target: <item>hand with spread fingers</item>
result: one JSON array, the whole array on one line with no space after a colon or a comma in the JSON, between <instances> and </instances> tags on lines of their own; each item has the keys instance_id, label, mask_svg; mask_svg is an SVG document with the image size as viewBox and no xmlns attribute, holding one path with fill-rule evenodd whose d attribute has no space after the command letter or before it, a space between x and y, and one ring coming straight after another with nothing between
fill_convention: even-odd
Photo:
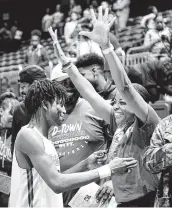
<instances>
[{"instance_id":1,"label":"hand with spread fingers","mask_svg":"<svg viewBox=\"0 0 172 208\"><path fill-rule=\"evenodd\" d=\"M131 170L137 166L137 160L133 158L121 158L117 157L115 158L111 161L110 162L108 165L111 167L112 165L111 171L112 169L112 174L116 174L114 175L120 174L124 174L128 172L133 171ZM113 168L114 167L116 168Z\"/></svg>"},{"instance_id":2,"label":"hand with spread fingers","mask_svg":"<svg viewBox=\"0 0 172 208\"><path fill-rule=\"evenodd\" d=\"M93 9L91 9L91 13L93 26L93 31L89 32L81 31L79 34L87 37L97 43L102 49L107 47L108 46L110 41L109 38L109 32L112 25L114 24L116 17L114 17L109 23L108 16L108 7L105 11L105 14L103 15L102 7L100 6L99 8L98 17L97 19L95 13Z\"/></svg>"},{"instance_id":3,"label":"hand with spread fingers","mask_svg":"<svg viewBox=\"0 0 172 208\"><path fill-rule=\"evenodd\" d=\"M107 150L100 150L96 152L95 152L88 157L87 160L88 166L87 164L89 170L94 169L101 166L105 164L107 159Z\"/></svg>"},{"instance_id":4,"label":"hand with spread fingers","mask_svg":"<svg viewBox=\"0 0 172 208\"><path fill-rule=\"evenodd\" d=\"M101 203L101 205L103 205L109 202L110 202L111 199L114 194L112 181L111 180L106 182L98 189L98 190L95 197L96 197L96 199L97 203Z\"/></svg>"}]
</instances>

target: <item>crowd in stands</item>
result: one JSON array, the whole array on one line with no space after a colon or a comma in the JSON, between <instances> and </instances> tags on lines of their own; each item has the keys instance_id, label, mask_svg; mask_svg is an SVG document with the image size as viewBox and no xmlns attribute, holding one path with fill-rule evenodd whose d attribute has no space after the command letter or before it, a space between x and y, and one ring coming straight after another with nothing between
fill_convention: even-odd
<instances>
[{"instance_id":1,"label":"crowd in stands","mask_svg":"<svg viewBox=\"0 0 172 208\"><path fill-rule=\"evenodd\" d=\"M31 31L29 43L22 40L23 32L17 21L12 22L8 13L3 15L0 31L0 48L2 61L5 54L18 54L22 52L21 61L17 62L15 70L8 70L3 74L0 67L0 175L11 176L12 162L16 138L22 127L33 121L38 114L42 119L49 119L42 112L49 107L45 105L46 96L53 101L62 96L58 104L65 98L65 105L58 108L61 115L55 125L46 128L48 137L53 143L59 157L61 172L67 174L86 171L98 168L103 164L108 164L116 158L122 157L126 158L131 157L137 159L137 167L133 167L125 172L112 175L110 179L97 182L100 186L99 193L97 193L97 201L105 203L114 195L119 207L172 207L172 201L171 169L172 163L171 147L172 135L171 129L172 121L171 114L167 117L159 114L156 108L156 104L162 107L169 115L171 111L172 95L172 30L171 25L172 11L170 12L171 16L166 17L153 6L148 7L148 13L143 17L139 17L139 31L136 35L138 40L131 45L125 45L122 40L122 34L127 33L127 28L132 26L133 21L129 19L130 9L130 0L103 1L99 4L96 0L93 0L87 8L83 8L71 0L67 17L58 3L52 15L50 8L46 8L45 14L42 19L42 31L36 29ZM63 203L66 208L77 191L77 185L73 190L63 189ZM139 54L147 54L147 59L134 65L127 63L127 59ZM0 207L7 207L10 193L2 192L0 186ZM26 167L34 168L31 157L23 152ZM8 75L13 71L17 72L17 78L12 86ZM106 158L102 158L101 164L97 161L101 158L96 151L102 151ZM59 97L50 91L56 87L59 91ZM108 22L112 23L110 28L106 28ZM42 123L38 117L34 122ZM106 37L111 44L105 42ZM11 61L8 55L7 62ZM15 201L14 195L11 201Z\"/></svg>"},{"instance_id":2,"label":"crowd in stands","mask_svg":"<svg viewBox=\"0 0 172 208\"><path fill-rule=\"evenodd\" d=\"M20 49L22 37L23 33L17 21L12 21L9 13L3 13L1 21L0 32L0 51L8 52L15 51L19 49Z\"/></svg>"}]
</instances>

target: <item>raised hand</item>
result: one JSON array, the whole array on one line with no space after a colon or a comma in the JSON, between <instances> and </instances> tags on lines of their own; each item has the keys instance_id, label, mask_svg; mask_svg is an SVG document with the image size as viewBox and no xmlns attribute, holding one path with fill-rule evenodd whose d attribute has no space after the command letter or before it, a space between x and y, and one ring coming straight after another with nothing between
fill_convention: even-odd
<instances>
[{"instance_id":1,"label":"raised hand","mask_svg":"<svg viewBox=\"0 0 172 208\"><path fill-rule=\"evenodd\" d=\"M52 28L51 26L50 28L48 28L49 33L54 43L58 42L57 34L57 30L55 30L55 33Z\"/></svg>"},{"instance_id":2,"label":"raised hand","mask_svg":"<svg viewBox=\"0 0 172 208\"><path fill-rule=\"evenodd\" d=\"M105 13L103 16L102 8L101 6L99 7L98 18L96 19L95 13L93 9L91 9L91 13L93 25L93 30L92 32L88 32L82 31L78 34L83 35L89 38L95 42L99 44L99 45L102 49L107 47L109 44L109 32L111 27L116 19L116 17L114 17L109 23L108 18L108 7L105 11Z\"/></svg>"},{"instance_id":3,"label":"raised hand","mask_svg":"<svg viewBox=\"0 0 172 208\"><path fill-rule=\"evenodd\" d=\"M114 158L109 164L110 167L112 172L112 176L114 174L124 174L131 171L133 168L137 166L137 160L136 160L133 158L120 158L116 157L118 158Z\"/></svg>"},{"instance_id":4,"label":"raised hand","mask_svg":"<svg viewBox=\"0 0 172 208\"><path fill-rule=\"evenodd\" d=\"M55 30L55 33L52 28L51 26L48 30L51 37L53 41L54 48L55 54L57 57L58 58L59 58L63 65L64 64L65 64L69 62L68 58L66 57L59 43L57 35L57 30Z\"/></svg>"}]
</instances>

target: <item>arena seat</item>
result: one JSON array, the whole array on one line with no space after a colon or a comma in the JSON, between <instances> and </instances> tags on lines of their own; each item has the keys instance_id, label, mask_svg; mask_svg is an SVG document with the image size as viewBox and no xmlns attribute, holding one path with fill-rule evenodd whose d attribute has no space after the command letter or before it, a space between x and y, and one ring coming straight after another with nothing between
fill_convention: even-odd
<instances>
[{"instance_id":1,"label":"arena seat","mask_svg":"<svg viewBox=\"0 0 172 208\"><path fill-rule=\"evenodd\" d=\"M153 104L150 105L153 107L153 108L157 113L161 119L165 118L166 117L170 114L170 104L166 102L162 101L158 101Z\"/></svg>"},{"instance_id":2,"label":"arena seat","mask_svg":"<svg viewBox=\"0 0 172 208\"><path fill-rule=\"evenodd\" d=\"M149 52L142 52L144 53L131 54L127 54L126 56L126 60L125 65L127 66L139 64L143 63L149 60L152 56L153 55Z\"/></svg>"},{"instance_id":3,"label":"arena seat","mask_svg":"<svg viewBox=\"0 0 172 208\"><path fill-rule=\"evenodd\" d=\"M130 18L128 22L127 27L123 30L119 32L119 40L124 51L128 50L129 48L142 45L145 32L144 28L141 27L140 24L142 17L138 17L134 18ZM8 53L3 53L0 58L0 78L4 76L8 76L10 80L14 75L14 73L16 78L17 69L18 71L19 69L19 65L21 65L24 63L25 53L28 47L29 43L29 41L23 41L21 49L16 52ZM41 44L47 49L50 59L53 63L55 65L57 64L57 60L54 55L53 45L52 44L52 40L49 38L41 41ZM144 54L139 54L137 55L131 56L126 56L126 64L129 65L142 62L147 60L146 55L142 58L141 56ZM168 21L169 26L172 25L172 10L169 10L162 13L164 17L169 19L169 23ZM68 50L67 49L64 39L64 37L63 37L59 39L61 45L64 51ZM14 77L13 80L14 82Z\"/></svg>"}]
</instances>

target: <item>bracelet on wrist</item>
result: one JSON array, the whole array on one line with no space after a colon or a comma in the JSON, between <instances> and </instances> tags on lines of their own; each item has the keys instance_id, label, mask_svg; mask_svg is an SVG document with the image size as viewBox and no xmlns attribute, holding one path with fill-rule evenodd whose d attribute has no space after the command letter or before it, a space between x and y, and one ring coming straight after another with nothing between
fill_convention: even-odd
<instances>
[{"instance_id":1,"label":"bracelet on wrist","mask_svg":"<svg viewBox=\"0 0 172 208\"><path fill-rule=\"evenodd\" d=\"M62 73L67 73L67 70L72 67L72 62L69 63L71 64L67 64L63 65L62 71L64 72Z\"/></svg>"},{"instance_id":2,"label":"bracelet on wrist","mask_svg":"<svg viewBox=\"0 0 172 208\"><path fill-rule=\"evenodd\" d=\"M97 168L98 174L99 172L100 179L106 178L111 176L111 170L109 166L107 165L105 165L99 168Z\"/></svg>"},{"instance_id":3,"label":"bracelet on wrist","mask_svg":"<svg viewBox=\"0 0 172 208\"><path fill-rule=\"evenodd\" d=\"M57 41L53 42L53 45L60 44L58 43L60 42Z\"/></svg>"},{"instance_id":4,"label":"bracelet on wrist","mask_svg":"<svg viewBox=\"0 0 172 208\"><path fill-rule=\"evenodd\" d=\"M68 61L68 62L62 65L63 68L64 66L64 68L70 65L71 63L71 61Z\"/></svg>"},{"instance_id":5,"label":"bracelet on wrist","mask_svg":"<svg viewBox=\"0 0 172 208\"><path fill-rule=\"evenodd\" d=\"M114 48L112 44L110 44L109 48L103 50L102 48L102 51L105 56L106 55L115 50L114 49Z\"/></svg>"}]
</instances>

